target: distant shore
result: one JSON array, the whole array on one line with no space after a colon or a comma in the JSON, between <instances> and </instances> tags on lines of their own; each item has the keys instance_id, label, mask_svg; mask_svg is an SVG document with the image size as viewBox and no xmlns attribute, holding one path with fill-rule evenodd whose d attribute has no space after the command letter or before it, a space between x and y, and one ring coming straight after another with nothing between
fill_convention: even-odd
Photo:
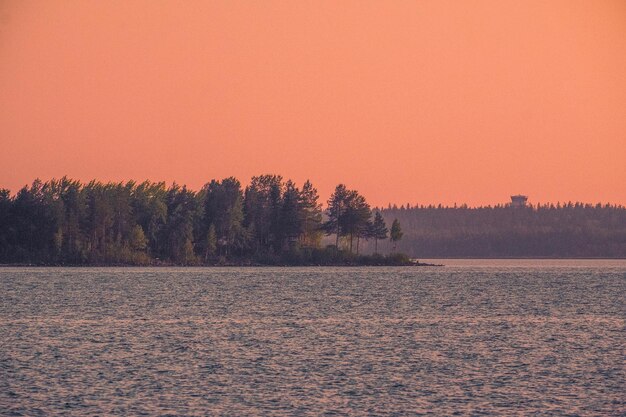
<instances>
[{"instance_id":1,"label":"distant shore","mask_svg":"<svg viewBox=\"0 0 626 417\"><path fill-rule=\"evenodd\" d=\"M387 263L367 263L351 262L316 264L310 263L294 264L278 263L274 264L260 263L235 263L213 264L203 264L187 265L168 263L163 262L143 265L107 263L59 264L42 264L12 263L0 264L0 268L19 267L30 267L39 268L50 267L87 268L121 268L119 267L138 268L152 267L161 268L173 267L192 268L238 267L338 267L423 267L427 266L434 267L440 267L444 264L438 264L422 262L415 260L410 260L409 262Z\"/></svg>"}]
</instances>

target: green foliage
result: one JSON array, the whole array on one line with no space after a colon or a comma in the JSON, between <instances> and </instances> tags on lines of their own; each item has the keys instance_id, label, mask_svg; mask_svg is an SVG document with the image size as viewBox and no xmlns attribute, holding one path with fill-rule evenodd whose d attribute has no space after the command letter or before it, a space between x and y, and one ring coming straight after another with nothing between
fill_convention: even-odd
<instances>
[{"instance_id":1,"label":"green foliage","mask_svg":"<svg viewBox=\"0 0 626 417\"><path fill-rule=\"evenodd\" d=\"M131 231L129 242L131 249L138 252L142 252L146 250L148 242L144 232L140 225L136 224Z\"/></svg>"}]
</instances>

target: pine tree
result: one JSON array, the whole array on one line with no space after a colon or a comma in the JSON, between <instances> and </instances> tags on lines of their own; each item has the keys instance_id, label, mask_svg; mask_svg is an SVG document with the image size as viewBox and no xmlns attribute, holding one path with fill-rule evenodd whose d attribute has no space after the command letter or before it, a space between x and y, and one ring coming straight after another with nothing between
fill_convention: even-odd
<instances>
[{"instance_id":1,"label":"pine tree","mask_svg":"<svg viewBox=\"0 0 626 417\"><path fill-rule=\"evenodd\" d=\"M388 236L388 230L385 223L384 219L381 214L380 211L376 211L375 214L373 223L372 223L369 235L375 240L375 248L374 253L377 253L377 243L379 239L386 239Z\"/></svg>"},{"instance_id":2,"label":"pine tree","mask_svg":"<svg viewBox=\"0 0 626 417\"><path fill-rule=\"evenodd\" d=\"M254 176L245 192L244 206L245 216L244 224L250 230L254 231L254 238L256 246L263 250L277 249L280 244L280 236L281 232L280 217L284 187L281 175L268 175Z\"/></svg>"},{"instance_id":3,"label":"pine tree","mask_svg":"<svg viewBox=\"0 0 626 417\"><path fill-rule=\"evenodd\" d=\"M369 220L371 216L371 209L364 197L354 190L348 190L345 185L339 184L328 201L328 206L327 213L328 219L323 225L323 229L327 235L336 234L336 246L338 246L339 238L345 236L349 237L349 247L351 254L353 249L353 240L357 237L357 250L360 237L365 237L367 233Z\"/></svg>"},{"instance_id":4,"label":"pine tree","mask_svg":"<svg viewBox=\"0 0 626 417\"><path fill-rule=\"evenodd\" d=\"M395 253L397 242L402 239L403 233L401 229L399 221L395 218L394 220L391 227L390 234L390 239L393 244L393 250Z\"/></svg>"},{"instance_id":5,"label":"pine tree","mask_svg":"<svg viewBox=\"0 0 626 417\"><path fill-rule=\"evenodd\" d=\"M308 179L304 184L300 194L301 210L301 214L303 217L303 228L301 237L302 245L310 247L318 247L321 239L322 209L318 201L319 197L317 191Z\"/></svg>"},{"instance_id":6,"label":"pine tree","mask_svg":"<svg viewBox=\"0 0 626 417\"><path fill-rule=\"evenodd\" d=\"M206 233L208 233L212 224L216 235L216 242L223 247L227 255L231 249L241 249L245 244L245 235L242 224L243 220L243 195L239 181L233 177L229 177L219 181L213 180L204 187L205 192L204 213L204 221Z\"/></svg>"},{"instance_id":7,"label":"pine tree","mask_svg":"<svg viewBox=\"0 0 626 417\"><path fill-rule=\"evenodd\" d=\"M366 236L368 232L371 215L371 210L369 205L366 201L364 197L360 195L356 190L350 190L346 199L346 209L344 212L340 222L345 235L349 236L350 247L350 251L352 254L353 246L353 241L355 237L357 240L357 255L359 248L360 238Z\"/></svg>"},{"instance_id":8,"label":"pine tree","mask_svg":"<svg viewBox=\"0 0 626 417\"><path fill-rule=\"evenodd\" d=\"M336 239L335 246L338 250L339 240L340 236L343 236L341 221L346 209L346 199L349 192L344 184L338 184L336 187L334 192L328 200L328 207L326 212L328 217L328 221L324 222L322 227L327 235L336 234Z\"/></svg>"},{"instance_id":9,"label":"pine tree","mask_svg":"<svg viewBox=\"0 0 626 417\"><path fill-rule=\"evenodd\" d=\"M293 182L290 179L285 185L285 190L283 194L281 211L279 217L279 239L281 242L280 246L283 247L292 243L300 236L303 231L304 226L303 222L304 218L301 213L301 204L300 193Z\"/></svg>"}]
</instances>

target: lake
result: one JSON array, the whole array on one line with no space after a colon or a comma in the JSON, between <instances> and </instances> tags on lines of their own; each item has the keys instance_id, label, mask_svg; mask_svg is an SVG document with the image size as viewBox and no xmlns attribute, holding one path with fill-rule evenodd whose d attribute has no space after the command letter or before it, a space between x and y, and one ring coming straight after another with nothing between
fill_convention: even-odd
<instances>
[{"instance_id":1,"label":"lake","mask_svg":"<svg viewBox=\"0 0 626 417\"><path fill-rule=\"evenodd\" d=\"M294 268L0 268L0 415L7 415L362 415L626 415L626 261L474 260L437 260L446 267Z\"/></svg>"}]
</instances>

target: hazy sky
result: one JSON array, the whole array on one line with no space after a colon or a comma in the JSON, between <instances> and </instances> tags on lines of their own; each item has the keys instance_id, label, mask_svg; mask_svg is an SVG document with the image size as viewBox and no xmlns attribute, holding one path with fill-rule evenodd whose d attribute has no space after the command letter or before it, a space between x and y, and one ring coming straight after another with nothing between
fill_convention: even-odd
<instances>
[{"instance_id":1,"label":"hazy sky","mask_svg":"<svg viewBox=\"0 0 626 417\"><path fill-rule=\"evenodd\" d=\"M197 189L210 179L234 175L246 183L251 175L272 172L301 182L309 177L326 199L338 181L359 190L375 205L389 202L494 204L507 201L510 193L527 193L533 202L577 200L626 204L626 1L518 1L344 1L138 1L0 0L0 186L14 190L38 177L45 179L67 175L78 179L179 181Z\"/></svg>"}]
</instances>

